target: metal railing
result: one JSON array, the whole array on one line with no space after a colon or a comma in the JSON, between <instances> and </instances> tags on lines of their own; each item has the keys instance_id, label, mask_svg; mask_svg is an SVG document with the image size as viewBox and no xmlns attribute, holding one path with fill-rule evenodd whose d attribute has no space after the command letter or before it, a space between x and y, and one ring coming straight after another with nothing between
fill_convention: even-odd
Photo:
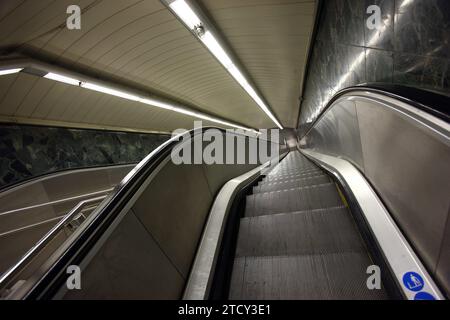
<instances>
[{"instance_id":1,"label":"metal railing","mask_svg":"<svg viewBox=\"0 0 450 320\"><path fill-rule=\"evenodd\" d=\"M81 201L68 213L46 234L24 255L20 259L20 260L3 274L0 276L0 290L7 290L9 285L15 278L45 247L48 244L65 228L73 230L77 227L72 225L73 221L76 221L86 206L101 202L103 200L107 197L107 193L103 195Z\"/></svg>"},{"instance_id":2,"label":"metal railing","mask_svg":"<svg viewBox=\"0 0 450 320\"><path fill-rule=\"evenodd\" d=\"M73 201L89 196L94 196L111 192L114 188L109 188L100 191L92 192L94 193L84 194L80 195L66 198L56 200L37 204L21 208L9 210L4 212L0 212L0 217L5 216L11 214L16 214L36 209L41 208L45 208L45 207L57 205L72 201Z\"/></svg>"},{"instance_id":3,"label":"metal railing","mask_svg":"<svg viewBox=\"0 0 450 320\"><path fill-rule=\"evenodd\" d=\"M212 127L204 127L200 130L196 129L177 135L164 143L154 150L141 161L134 169L130 171L116 187L111 197L109 197L100 205L89 219L89 224L84 224L78 229L79 231L76 236L66 241L67 247L61 254L51 261L51 265L30 281L33 282L33 286L28 289L24 290L25 294L20 294L20 298L34 299L41 298L45 295L50 286L58 287L60 279L58 275L55 279L55 274L64 269L66 263L76 257L81 256L95 244L96 240L93 236L103 233L107 227L111 224L121 211L124 205L126 204L154 170L169 156L172 149L177 145L184 142L186 136L191 138L211 128ZM10 286L20 281L17 276L21 267L25 266L26 262L20 261L17 265L16 270L9 270L8 273L15 272L13 275L5 275L0 278L0 290L7 288L13 291L10 296L15 292L15 288ZM237 135L242 135L249 138L257 139L258 137L249 136L239 133L234 133ZM226 133L225 129L215 128L224 133ZM83 253L76 252L83 246ZM275 144L281 144L278 142L271 142ZM76 213L71 216L75 217ZM261 139L267 141L271 140Z\"/></svg>"}]
</instances>

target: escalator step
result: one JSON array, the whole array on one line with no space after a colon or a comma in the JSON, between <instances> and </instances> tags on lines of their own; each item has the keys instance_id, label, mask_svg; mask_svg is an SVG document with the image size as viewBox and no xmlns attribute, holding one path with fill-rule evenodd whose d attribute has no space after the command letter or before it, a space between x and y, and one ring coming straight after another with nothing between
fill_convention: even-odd
<instances>
[{"instance_id":1,"label":"escalator step","mask_svg":"<svg viewBox=\"0 0 450 320\"><path fill-rule=\"evenodd\" d=\"M259 193L247 196L246 201L246 205L245 216L249 217L270 214L319 209L340 206L342 205L342 201L339 196L336 187L332 182L327 184L278 191L262 193Z\"/></svg>"},{"instance_id":2,"label":"escalator step","mask_svg":"<svg viewBox=\"0 0 450 320\"><path fill-rule=\"evenodd\" d=\"M284 214L278 214L246 218L241 219L236 253L236 257L247 256L273 256L350 252L365 252L365 247L349 212L344 206L335 208Z\"/></svg>"},{"instance_id":3,"label":"escalator step","mask_svg":"<svg viewBox=\"0 0 450 320\"><path fill-rule=\"evenodd\" d=\"M253 193L268 192L296 188L308 186L312 186L331 182L329 177L325 175L320 176L306 177L306 178L291 180L282 180L264 184L257 186L253 187Z\"/></svg>"},{"instance_id":4,"label":"escalator step","mask_svg":"<svg viewBox=\"0 0 450 320\"><path fill-rule=\"evenodd\" d=\"M229 299L236 299L254 300L265 299L386 299L385 290L368 290L366 283L368 275L366 273L367 267L373 264L366 252L350 252L348 253L290 256L239 257L235 259L230 288Z\"/></svg>"},{"instance_id":5,"label":"escalator step","mask_svg":"<svg viewBox=\"0 0 450 320\"><path fill-rule=\"evenodd\" d=\"M263 180L259 181L258 186L264 185L267 184L277 183L287 181L299 180L311 178L320 177L327 177L329 176L322 172L314 172L316 173L312 173L301 175L297 175L276 179L268 179L264 178Z\"/></svg>"},{"instance_id":6,"label":"escalator step","mask_svg":"<svg viewBox=\"0 0 450 320\"><path fill-rule=\"evenodd\" d=\"M245 217L240 219L236 251L229 293L229 299L384 299L388 298L384 290L368 290L366 283L368 277L367 268L373 264L353 218L340 197L337 188L328 175L298 152L292 152L253 189L254 194L247 196L246 201Z\"/></svg>"},{"instance_id":7,"label":"escalator step","mask_svg":"<svg viewBox=\"0 0 450 320\"><path fill-rule=\"evenodd\" d=\"M310 164L312 165L292 166L283 166L281 163L279 166L273 169L270 173L273 175L280 175L304 171L311 171L318 170L317 166Z\"/></svg>"},{"instance_id":8,"label":"escalator step","mask_svg":"<svg viewBox=\"0 0 450 320\"><path fill-rule=\"evenodd\" d=\"M274 173L270 172L265 178L266 181L273 180L288 179L294 177L298 177L310 175L319 174L323 173L323 171L317 168L307 170L291 171L278 174L279 173Z\"/></svg>"}]
</instances>

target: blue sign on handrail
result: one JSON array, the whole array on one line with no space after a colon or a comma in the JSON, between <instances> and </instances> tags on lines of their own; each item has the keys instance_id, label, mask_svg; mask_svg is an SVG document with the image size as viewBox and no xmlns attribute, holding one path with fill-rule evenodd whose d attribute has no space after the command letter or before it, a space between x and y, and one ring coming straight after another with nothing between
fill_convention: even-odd
<instances>
[{"instance_id":1,"label":"blue sign on handrail","mask_svg":"<svg viewBox=\"0 0 450 320\"><path fill-rule=\"evenodd\" d=\"M408 272L404 274L403 278L403 282L406 288L412 291L417 292L422 290L424 286L424 282L422 277L417 273L413 272Z\"/></svg>"}]
</instances>

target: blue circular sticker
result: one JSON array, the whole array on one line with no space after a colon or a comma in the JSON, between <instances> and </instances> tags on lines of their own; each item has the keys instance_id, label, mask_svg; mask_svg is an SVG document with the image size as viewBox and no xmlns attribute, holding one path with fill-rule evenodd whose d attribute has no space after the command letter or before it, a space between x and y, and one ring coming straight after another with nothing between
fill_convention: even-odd
<instances>
[{"instance_id":1,"label":"blue circular sticker","mask_svg":"<svg viewBox=\"0 0 450 320\"><path fill-rule=\"evenodd\" d=\"M418 273L412 272L408 272L404 274L403 278L403 282L406 288L412 291L417 292L422 290L424 286L424 282L422 278Z\"/></svg>"},{"instance_id":2,"label":"blue circular sticker","mask_svg":"<svg viewBox=\"0 0 450 320\"><path fill-rule=\"evenodd\" d=\"M415 295L414 300L435 300L435 297L432 295L426 292L420 292Z\"/></svg>"}]
</instances>

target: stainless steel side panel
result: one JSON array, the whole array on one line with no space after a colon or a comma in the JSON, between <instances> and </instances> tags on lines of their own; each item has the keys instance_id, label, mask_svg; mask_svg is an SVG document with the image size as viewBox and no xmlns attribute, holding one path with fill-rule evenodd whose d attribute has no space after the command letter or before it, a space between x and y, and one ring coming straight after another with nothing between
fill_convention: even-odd
<instances>
[{"instance_id":1,"label":"stainless steel side panel","mask_svg":"<svg viewBox=\"0 0 450 320\"><path fill-rule=\"evenodd\" d=\"M448 239L450 230L446 225L449 218L450 196L450 126L442 121L399 101L372 93L359 92L354 94L347 94L338 99L300 143L301 148L348 160L364 173L389 210L393 218L429 271L441 280L449 295L450 289L449 269L441 270L449 265L443 261L450 250Z\"/></svg>"},{"instance_id":2,"label":"stainless steel side panel","mask_svg":"<svg viewBox=\"0 0 450 320\"><path fill-rule=\"evenodd\" d=\"M56 298L69 299L127 299L131 298L148 299L177 299L181 298L193 264L204 227L208 220L208 215L218 192L227 181L261 166L262 158L252 152L250 141L255 139L247 136L244 146L246 161L241 164L192 164L184 163L175 165L170 155L157 167L134 194L114 222L102 236L80 266L83 270L84 286L82 290L75 292L62 287ZM177 146L189 147L192 154L201 155L209 144L197 135L192 139ZM270 147L277 156L278 143L271 143ZM234 144L233 156L238 154L238 145ZM223 154L224 160L231 149L225 149ZM255 157L255 163L249 161L250 154ZM143 242L140 238L152 239ZM198 154L196 145L200 146Z\"/></svg>"},{"instance_id":3,"label":"stainless steel side panel","mask_svg":"<svg viewBox=\"0 0 450 320\"><path fill-rule=\"evenodd\" d=\"M344 156L349 159L360 169L364 168L360 135L356 109L356 105L355 101L349 100L345 100L340 103L338 108L334 108L332 112L327 112L308 137L308 147L318 152L322 152L336 156Z\"/></svg>"}]
</instances>

